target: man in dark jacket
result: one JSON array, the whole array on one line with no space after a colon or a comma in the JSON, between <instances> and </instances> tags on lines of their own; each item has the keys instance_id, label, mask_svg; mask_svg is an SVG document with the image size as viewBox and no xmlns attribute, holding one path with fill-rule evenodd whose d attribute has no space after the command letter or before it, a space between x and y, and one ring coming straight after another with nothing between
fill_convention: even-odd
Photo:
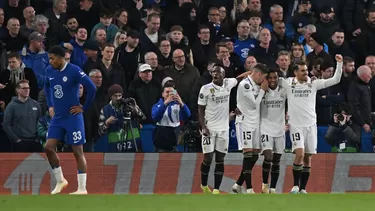
<instances>
[{"instance_id":1,"label":"man in dark jacket","mask_svg":"<svg viewBox=\"0 0 375 211\"><path fill-rule=\"evenodd\" d=\"M128 92L128 96L135 99L138 105L147 118L141 121L142 124L153 124L154 122L151 115L152 107L158 100L161 94L161 83L154 79L152 74L153 74L151 66L147 64L142 64L139 69L139 78L137 78L130 83Z\"/></svg>"},{"instance_id":2,"label":"man in dark jacket","mask_svg":"<svg viewBox=\"0 0 375 211\"><path fill-rule=\"evenodd\" d=\"M366 133L372 132L371 131L371 92L370 88L368 84L372 77L371 74L371 69L368 67L363 65L357 69L357 73L358 77L353 80L349 87L348 94L348 100L353 108L353 114L352 118L353 122L353 129L357 135L359 140L357 141L359 142L361 138L362 127Z\"/></svg>"}]
</instances>

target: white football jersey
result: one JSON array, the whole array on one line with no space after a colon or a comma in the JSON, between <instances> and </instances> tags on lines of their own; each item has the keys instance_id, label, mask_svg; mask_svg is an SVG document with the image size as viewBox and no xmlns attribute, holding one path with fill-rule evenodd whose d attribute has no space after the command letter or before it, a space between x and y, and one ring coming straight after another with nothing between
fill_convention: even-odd
<instances>
[{"instance_id":1,"label":"white football jersey","mask_svg":"<svg viewBox=\"0 0 375 211\"><path fill-rule=\"evenodd\" d=\"M248 76L248 77L242 80L239 85L237 91L237 107L241 112L243 116L244 117L236 117L236 122L238 121L242 121L241 118L245 121L252 125L253 129L259 128L260 124L260 104L263 97L265 93L264 90L261 89L259 85L258 85L252 80L250 76Z\"/></svg>"},{"instance_id":2,"label":"white football jersey","mask_svg":"<svg viewBox=\"0 0 375 211\"><path fill-rule=\"evenodd\" d=\"M206 126L209 130L216 131L225 131L229 129L229 111L230 97L231 89L237 85L237 80L234 78L225 78L222 86L215 85L214 83L210 83L201 87L198 99L198 105L206 106L205 110L205 114Z\"/></svg>"},{"instance_id":3,"label":"white football jersey","mask_svg":"<svg viewBox=\"0 0 375 211\"><path fill-rule=\"evenodd\" d=\"M273 137L280 137L286 134L284 129L285 123L285 103L287 97L286 95L287 89L281 86L279 86L274 90L269 89L266 93L262 100L261 105L261 122L260 126L261 130L261 134L264 134Z\"/></svg>"},{"instance_id":4,"label":"white football jersey","mask_svg":"<svg viewBox=\"0 0 375 211\"><path fill-rule=\"evenodd\" d=\"M316 105L316 96L317 90L323 89L337 84L339 83L341 78L342 72L342 63L337 63L336 71L333 77L328 79L318 79L311 81L310 77L307 82L299 83L297 79L293 77L285 79L280 78L280 85L287 88L288 107L289 123L292 125L299 127L308 127L313 125L317 122L315 109Z\"/></svg>"}]
</instances>

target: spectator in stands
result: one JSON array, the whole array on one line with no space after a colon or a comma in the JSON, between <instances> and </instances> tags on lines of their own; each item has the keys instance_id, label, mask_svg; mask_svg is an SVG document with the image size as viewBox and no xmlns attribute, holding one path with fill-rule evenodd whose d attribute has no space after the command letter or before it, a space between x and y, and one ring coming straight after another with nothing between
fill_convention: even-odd
<instances>
[{"instance_id":1,"label":"spectator in stands","mask_svg":"<svg viewBox=\"0 0 375 211\"><path fill-rule=\"evenodd\" d=\"M250 55L254 56L258 62L266 65L270 67L276 67L275 63L277 58L278 50L275 44L276 43L271 42L271 35L270 31L266 28L265 28L261 30L259 38L259 44L252 50Z\"/></svg>"},{"instance_id":2,"label":"spectator in stands","mask_svg":"<svg viewBox=\"0 0 375 211\"><path fill-rule=\"evenodd\" d=\"M96 38L97 30L100 29L104 29L106 36L105 42L108 43L113 43L117 32L118 32L119 29L118 28L115 24L112 24L112 19L113 15L111 11L107 10L102 10L100 14L100 22L95 25L91 32L91 39L95 40Z\"/></svg>"},{"instance_id":3,"label":"spectator in stands","mask_svg":"<svg viewBox=\"0 0 375 211\"><path fill-rule=\"evenodd\" d=\"M189 41L186 36L184 36L182 27L178 25L176 25L171 27L170 33L167 34L167 39L169 39L171 44L171 51L174 52L174 50L179 49L183 50L186 57L186 61L191 64L193 65L193 58L190 46L189 45Z\"/></svg>"},{"instance_id":4,"label":"spectator in stands","mask_svg":"<svg viewBox=\"0 0 375 211\"><path fill-rule=\"evenodd\" d=\"M357 36L356 41L356 45L357 47L356 52L357 56L357 60L359 64L363 64L364 61L367 55L375 55L375 51L371 44L375 42L375 8L370 8L370 9L366 11L365 15L366 19L366 24L364 24L361 28L361 33Z\"/></svg>"},{"instance_id":5,"label":"spectator in stands","mask_svg":"<svg viewBox=\"0 0 375 211\"><path fill-rule=\"evenodd\" d=\"M69 40L75 39L76 34L79 26L78 22L76 18L71 16L66 18L66 21L60 35L60 40L65 43L71 41Z\"/></svg>"},{"instance_id":6,"label":"spectator in stands","mask_svg":"<svg viewBox=\"0 0 375 211\"><path fill-rule=\"evenodd\" d=\"M297 62L302 61L306 61L306 55L304 49L303 44L299 43L293 43L291 51L291 64L295 64Z\"/></svg>"},{"instance_id":7,"label":"spectator in stands","mask_svg":"<svg viewBox=\"0 0 375 211\"><path fill-rule=\"evenodd\" d=\"M303 30L303 35L302 35L298 38L298 42L303 44L304 46L304 50L306 57L310 52L314 51L313 50L309 43L310 43L310 38L311 34L316 33L316 27L314 25L308 24L310 25L305 26ZM324 42L323 47L325 52L326 51L328 54L328 44L327 46Z\"/></svg>"},{"instance_id":8,"label":"spectator in stands","mask_svg":"<svg viewBox=\"0 0 375 211\"><path fill-rule=\"evenodd\" d=\"M5 4L4 2L4 7L3 7L5 14L5 20L6 22L12 18L16 18L16 19L20 20L20 24L22 25L24 24L23 15L23 10L26 6L26 1L14 0L7 0Z\"/></svg>"},{"instance_id":9,"label":"spectator in stands","mask_svg":"<svg viewBox=\"0 0 375 211\"><path fill-rule=\"evenodd\" d=\"M120 30L127 31L129 27L128 24L128 12L123 8L119 8L115 13L113 18L113 22L119 29Z\"/></svg>"},{"instance_id":10,"label":"spectator in stands","mask_svg":"<svg viewBox=\"0 0 375 211\"><path fill-rule=\"evenodd\" d=\"M25 24L20 27L20 32L21 36L26 37L27 37L31 34L30 33L34 31L33 27L33 23L35 20L35 11L33 7L29 6L23 10L23 16L25 19Z\"/></svg>"},{"instance_id":11,"label":"spectator in stands","mask_svg":"<svg viewBox=\"0 0 375 211\"><path fill-rule=\"evenodd\" d=\"M254 68L253 67L257 64L257 61L255 57L253 56L249 56L245 61L245 66L244 64L245 70L245 72L250 71Z\"/></svg>"},{"instance_id":12,"label":"spectator in stands","mask_svg":"<svg viewBox=\"0 0 375 211\"><path fill-rule=\"evenodd\" d=\"M198 29L197 8L195 4L191 2L187 2L182 5L181 10L180 19L181 19L179 24L183 29L184 30L184 34L189 42L190 43L195 43L197 35ZM221 25L222 26L224 31L231 32L231 28L227 28L227 24L223 24L220 18Z\"/></svg>"},{"instance_id":13,"label":"spectator in stands","mask_svg":"<svg viewBox=\"0 0 375 211\"><path fill-rule=\"evenodd\" d=\"M64 58L67 63L70 63L71 56L71 52L67 51L66 50Z\"/></svg>"},{"instance_id":14,"label":"spectator in stands","mask_svg":"<svg viewBox=\"0 0 375 211\"><path fill-rule=\"evenodd\" d=\"M353 111L351 105L348 103L342 103L339 107L339 111L334 114L333 119L333 123L329 126L325 136L325 140L332 146L332 152L359 152L359 144L357 135L352 127L352 113Z\"/></svg>"},{"instance_id":15,"label":"spectator in stands","mask_svg":"<svg viewBox=\"0 0 375 211\"><path fill-rule=\"evenodd\" d=\"M275 21L273 25L273 32L271 32L271 39L276 45L279 51L283 50L290 51L291 47L291 42L290 38L286 36L286 27L284 22L282 21Z\"/></svg>"},{"instance_id":16,"label":"spectator in stands","mask_svg":"<svg viewBox=\"0 0 375 211\"><path fill-rule=\"evenodd\" d=\"M216 50L216 46L220 46L223 44L226 46L229 52L229 60L230 62L228 67L223 66L225 68L227 72L229 72L235 76L240 75L242 72L243 74L244 68L243 64L241 61L240 56L237 55L234 51L234 40L228 37L225 37L220 41L221 42L216 44L215 48ZM223 57L217 55L218 58L223 61L224 58L227 58L222 53ZM230 71L227 70L229 69Z\"/></svg>"},{"instance_id":17,"label":"spectator in stands","mask_svg":"<svg viewBox=\"0 0 375 211\"><path fill-rule=\"evenodd\" d=\"M116 49L121 45L126 42L127 35L126 31L120 30L119 30L116 35L115 38L115 39L113 43Z\"/></svg>"},{"instance_id":18,"label":"spectator in stands","mask_svg":"<svg viewBox=\"0 0 375 211\"><path fill-rule=\"evenodd\" d=\"M107 36L106 31L104 28L98 28L100 29L96 29L94 36L92 40L96 42L99 47L100 50L103 50L104 46L107 44L106 39Z\"/></svg>"},{"instance_id":19,"label":"spectator in stands","mask_svg":"<svg viewBox=\"0 0 375 211\"><path fill-rule=\"evenodd\" d=\"M92 0L80 0L79 5L79 10L74 12L75 15L79 24L79 26L84 28L88 31L86 32L91 32L93 28L100 20L98 14L100 14L100 2L96 2Z\"/></svg>"},{"instance_id":20,"label":"spectator in stands","mask_svg":"<svg viewBox=\"0 0 375 211\"><path fill-rule=\"evenodd\" d=\"M311 1L309 0L299 0L298 5L298 10L295 11L295 13L292 18L291 23L291 24L294 28L296 32L296 35L294 36L299 36L303 35L303 28L307 25L316 23L316 19L312 13L311 12Z\"/></svg>"},{"instance_id":21,"label":"spectator in stands","mask_svg":"<svg viewBox=\"0 0 375 211\"><path fill-rule=\"evenodd\" d=\"M45 17L49 19L48 25L50 26L47 31L47 37L48 37L50 41L49 42L50 46L52 46L60 44L63 40L61 40L61 36L60 36L64 30L64 25L66 22L67 1L65 0L53 0L53 7L49 9L44 13Z\"/></svg>"},{"instance_id":22,"label":"spectator in stands","mask_svg":"<svg viewBox=\"0 0 375 211\"><path fill-rule=\"evenodd\" d=\"M344 31L341 29L336 29L332 35L331 38L331 40L327 42L329 46L329 53L334 60L335 56L335 55L340 54L344 56L345 57L346 56L354 58L354 55L346 41Z\"/></svg>"},{"instance_id":23,"label":"spectator in stands","mask_svg":"<svg viewBox=\"0 0 375 211\"><path fill-rule=\"evenodd\" d=\"M237 13L238 11L237 19L245 18L246 19L245 17L249 17L251 16L250 13L255 12L259 13L257 14L262 14L261 7L262 9L262 5L260 0L250 0L246 7L243 6L243 4L239 4L237 7ZM245 4L247 3L246 1Z\"/></svg>"},{"instance_id":24,"label":"spectator in stands","mask_svg":"<svg viewBox=\"0 0 375 211\"><path fill-rule=\"evenodd\" d=\"M138 63L141 62L142 58L141 52L141 48L139 45L139 37L140 37L138 32L133 30L129 30L127 36L127 42L124 43L115 50L114 61L118 62L122 67L125 72L125 76L126 80L125 84L129 85L131 81L134 77L138 69Z\"/></svg>"},{"instance_id":25,"label":"spectator in stands","mask_svg":"<svg viewBox=\"0 0 375 211\"><path fill-rule=\"evenodd\" d=\"M6 44L5 48L7 52L12 52L16 51L17 52L21 50L23 46L27 43L27 38L22 36L20 33L20 23L18 19L14 18L10 18L7 23L7 26L8 32L5 36L1 38L1 41Z\"/></svg>"},{"instance_id":26,"label":"spectator in stands","mask_svg":"<svg viewBox=\"0 0 375 211\"><path fill-rule=\"evenodd\" d=\"M39 90L43 89L44 85L45 77L45 70L46 68L49 64L48 52L45 51L43 47L43 40L44 42L45 38L43 35L36 31L33 31L29 36L29 45L24 46L21 52L20 53L22 60L23 64L28 68L32 69L34 72L38 82L38 88Z\"/></svg>"},{"instance_id":27,"label":"spectator in stands","mask_svg":"<svg viewBox=\"0 0 375 211\"><path fill-rule=\"evenodd\" d=\"M49 22L48 18L43 15L36 15L32 25L33 25L33 30L38 32L44 36L45 38L46 36L47 31L49 27L48 21ZM47 49L51 46L51 39L45 39L43 43L44 44L44 48Z\"/></svg>"},{"instance_id":28,"label":"spectator in stands","mask_svg":"<svg viewBox=\"0 0 375 211\"><path fill-rule=\"evenodd\" d=\"M332 62L332 59L328 53L324 51L323 47L324 43L322 37L316 33L313 33L310 35L309 44L313 50L313 51L308 54L306 58L308 65L309 68L307 69L311 70L312 68L313 60L317 58L322 58L324 62Z\"/></svg>"},{"instance_id":29,"label":"spectator in stands","mask_svg":"<svg viewBox=\"0 0 375 211\"><path fill-rule=\"evenodd\" d=\"M210 42L213 44L219 43L221 39L226 36L226 35L223 28L221 27L220 20L220 14L219 9L215 7L211 7L209 10L209 12L208 17L209 21L207 24L210 30Z\"/></svg>"},{"instance_id":30,"label":"spectator in stands","mask_svg":"<svg viewBox=\"0 0 375 211\"><path fill-rule=\"evenodd\" d=\"M345 99L347 99L348 90L349 86L352 81L354 76L355 76L355 72L353 75L353 73L355 70L355 62L353 58L349 57L344 57L343 60L343 70L342 77L340 81L341 89L345 96Z\"/></svg>"},{"instance_id":31,"label":"spectator in stands","mask_svg":"<svg viewBox=\"0 0 375 211\"><path fill-rule=\"evenodd\" d=\"M165 38L165 34L160 27L160 15L156 13L152 13L154 14L150 14L147 18L147 25L146 29L142 30L140 34L140 40L143 52L149 52L151 51L157 53L158 51L158 47L162 39Z\"/></svg>"},{"instance_id":32,"label":"spectator in stands","mask_svg":"<svg viewBox=\"0 0 375 211\"><path fill-rule=\"evenodd\" d=\"M158 54L158 61L161 66L166 67L173 65L173 60L172 58L173 56L171 52L171 45L169 40L165 39L166 40L162 40L160 43Z\"/></svg>"},{"instance_id":33,"label":"spectator in stands","mask_svg":"<svg viewBox=\"0 0 375 211\"><path fill-rule=\"evenodd\" d=\"M264 28L261 26L262 18L262 14L259 12L253 11L249 13L249 16L248 21L250 26L250 30L249 34L250 38L257 39L259 38L260 31Z\"/></svg>"},{"instance_id":34,"label":"spectator in stands","mask_svg":"<svg viewBox=\"0 0 375 211\"><path fill-rule=\"evenodd\" d=\"M352 118L353 122L352 127L357 136L358 142L359 143L361 139L362 135L362 129L367 133L371 133L371 126L370 128L371 122L371 92L369 88L368 84L372 77L371 73L371 69L367 66L362 65L357 70L357 76L350 84L348 91L348 101L353 108Z\"/></svg>"},{"instance_id":35,"label":"spectator in stands","mask_svg":"<svg viewBox=\"0 0 375 211\"><path fill-rule=\"evenodd\" d=\"M340 27L340 23L337 20L335 16L335 11L332 5L323 5L319 10L319 15L320 19L318 19L315 25L316 27L316 31L322 39L323 42L328 42L330 38L334 33L335 30Z\"/></svg>"},{"instance_id":36,"label":"spectator in stands","mask_svg":"<svg viewBox=\"0 0 375 211\"><path fill-rule=\"evenodd\" d=\"M203 25L198 28L198 38L197 40L192 47L192 51L194 63L194 66L202 73L206 70L208 61L212 55L214 51L214 47L210 41L210 29L206 26Z\"/></svg>"},{"instance_id":37,"label":"spectator in stands","mask_svg":"<svg viewBox=\"0 0 375 211\"><path fill-rule=\"evenodd\" d=\"M291 65L290 58L290 53L286 51L280 51L277 58L276 63L277 64L279 68L279 72L278 73L279 77L284 77L284 78L293 76L292 70L290 68L290 63Z\"/></svg>"},{"instance_id":38,"label":"spectator in stands","mask_svg":"<svg viewBox=\"0 0 375 211\"><path fill-rule=\"evenodd\" d=\"M234 34L234 30L235 24L230 16L227 16L227 8L223 6L222 5L219 9L220 15L220 21L224 29L224 31L228 31L229 33L229 35L233 36Z\"/></svg>"},{"instance_id":39,"label":"spectator in stands","mask_svg":"<svg viewBox=\"0 0 375 211\"><path fill-rule=\"evenodd\" d=\"M102 57L101 59L96 61L96 62L92 67L92 69L96 69L100 70L103 78L102 79L102 83L103 89L108 90L111 85L116 84L120 85L123 89L127 89L126 78L126 73L122 67L119 63L113 60L115 49L115 47L111 44L107 44L103 49L102 53Z\"/></svg>"},{"instance_id":40,"label":"spectator in stands","mask_svg":"<svg viewBox=\"0 0 375 211\"><path fill-rule=\"evenodd\" d=\"M30 89L29 84L27 80L21 80L17 82L16 87L17 97L14 97L5 110L3 126L4 130L13 144L13 150L16 152L41 152L41 145L37 138L37 124L39 119L42 114L38 102L34 100L29 97Z\"/></svg>"},{"instance_id":41,"label":"spectator in stands","mask_svg":"<svg viewBox=\"0 0 375 211\"><path fill-rule=\"evenodd\" d=\"M139 132L139 128L136 119L142 120L146 118L145 117L141 110L137 105L136 102L131 102L131 105L126 105L123 103L123 90L121 86L117 84L113 84L108 90L108 94L110 97L111 101L101 109L100 113L98 126L99 136L103 136L104 147L99 152L134 152L136 148L133 143L132 138L136 139L140 139ZM124 118L127 114L126 106L130 109L132 119L130 123L133 129L133 132L129 132L131 131L130 127L126 128Z\"/></svg>"},{"instance_id":42,"label":"spectator in stands","mask_svg":"<svg viewBox=\"0 0 375 211\"><path fill-rule=\"evenodd\" d=\"M155 148L155 152L177 152L177 142L180 131L180 122L185 121L189 118L191 114L189 109L187 105L183 102L179 94L173 87L169 86L164 86L163 90L162 97L156 104L152 106L152 118L156 122L155 136L153 141Z\"/></svg>"},{"instance_id":43,"label":"spectator in stands","mask_svg":"<svg viewBox=\"0 0 375 211\"><path fill-rule=\"evenodd\" d=\"M87 57L84 53L84 51L83 46L87 39L87 31L85 28L79 27L74 39L70 40L70 42L68 43L64 43L62 44L64 48L65 48L72 52L71 63L83 68L84 63L87 61Z\"/></svg>"},{"instance_id":44,"label":"spectator in stands","mask_svg":"<svg viewBox=\"0 0 375 211\"><path fill-rule=\"evenodd\" d=\"M161 81L155 80L153 77L153 72L152 68L148 63L140 65L138 73L139 77L132 81L129 87L128 96L135 99L138 104L139 108L142 110L146 117L140 124L150 124L154 123L151 115L152 107L158 100L160 98L161 88Z\"/></svg>"},{"instance_id":45,"label":"spectator in stands","mask_svg":"<svg viewBox=\"0 0 375 211\"><path fill-rule=\"evenodd\" d=\"M247 20L241 20L237 25L237 34L238 36L234 38L234 44L233 42L234 48L234 53L239 57L241 62L241 66L243 66L247 57L248 57L249 52L254 48L255 48L258 43L259 42L255 39L250 38L249 34L250 32L250 26Z\"/></svg>"},{"instance_id":46,"label":"spectator in stands","mask_svg":"<svg viewBox=\"0 0 375 211\"><path fill-rule=\"evenodd\" d=\"M100 50L98 45L95 41L89 40L87 40L83 45L84 53L87 57L87 61L85 63L83 67L84 72L87 74L92 70L95 64L99 58L99 54Z\"/></svg>"},{"instance_id":47,"label":"spectator in stands","mask_svg":"<svg viewBox=\"0 0 375 211\"><path fill-rule=\"evenodd\" d=\"M91 79L95 85L96 87L96 92L95 99L93 103L88 110L83 113L85 125L85 132L86 142L84 146L84 151L87 152L93 152L94 150L94 146L96 142L99 137L98 132L98 126L97 122L99 118L100 114L100 110L108 103L109 99L107 95L107 90L102 89L102 75L99 69L93 69L88 74Z\"/></svg>"},{"instance_id":48,"label":"spectator in stands","mask_svg":"<svg viewBox=\"0 0 375 211\"><path fill-rule=\"evenodd\" d=\"M4 23L5 23L4 20L4 11L1 7L0 9L0 39L6 35L8 33L6 27Z\"/></svg>"},{"instance_id":49,"label":"spectator in stands","mask_svg":"<svg viewBox=\"0 0 375 211\"><path fill-rule=\"evenodd\" d=\"M276 5L272 5L270 9L270 12L269 17L270 15L270 20L266 22L263 26L269 30L271 32L273 32L274 28L274 23L275 25L276 21L283 21L284 11L282 10L284 10L282 6L275 4ZM285 36L289 39L293 38L293 37L295 33L292 25L288 24L285 24L285 22L284 21L285 28Z\"/></svg>"},{"instance_id":50,"label":"spectator in stands","mask_svg":"<svg viewBox=\"0 0 375 211\"><path fill-rule=\"evenodd\" d=\"M8 55L8 68L0 73L0 100L4 102L7 106L10 102L13 96L17 96L16 89L17 83L22 80L28 80L29 85L31 89L29 93L32 99L37 99L38 92L38 88L37 79L32 69L25 66L21 59L20 55L16 52L13 52Z\"/></svg>"},{"instance_id":51,"label":"spectator in stands","mask_svg":"<svg viewBox=\"0 0 375 211\"><path fill-rule=\"evenodd\" d=\"M157 55L153 52L149 52L145 54L145 63L151 66L152 72L152 78L158 82L160 84L165 77L164 68L158 64L158 59ZM137 74L135 78L137 78L139 77L139 73L138 76Z\"/></svg>"},{"instance_id":52,"label":"spectator in stands","mask_svg":"<svg viewBox=\"0 0 375 211\"><path fill-rule=\"evenodd\" d=\"M324 61L322 58L318 57L314 59L312 63L312 68L309 72L309 76L312 77L321 78L321 66L323 65Z\"/></svg>"},{"instance_id":53,"label":"spectator in stands","mask_svg":"<svg viewBox=\"0 0 375 211\"><path fill-rule=\"evenodd\" d=\"M364 12L367 8L372 6L373 1L364 1L350 0L346 0L343 5L342 12L343 16L342 17L342 23L345 30L345 33L349 39L348 40L352 39L350 38L355 38L359 35L360 35L364 20L365 20L365 16Z\"/></svg>"},{"instance_id":54,"label":"spectator in stands","mask_svg":"<svg viewBox=\"0 0 375 211\"><path fill-rule=\"evenodd\" d=\"M326 126L332 123L332 117L336 111L336 107L345 100L345 96L343 93L339 84L319 90L317 92L316 98L317 98L316 102L317 124L320 126ZM334 72L334 64L329 62L324 62L320 69L321 79L328 79L332 77Z\"/></svg>"},{"instance_id":55,"label":"spectator in stands","mask_svg":"<svg viewBox=\"0 0 375 211\"><path fill-rule=\"evenodd\" d=\"M184 102L189 104L190 100L192 96L191 88L193 87L195 83L198 83L200 75L198 70L193 66L185 62L185 56L183 51L179 49L178 49L173 52L173 62L174 62L173 66L167 67L165 70L165 74L167 77L171 77L176 83L176 88L183 101Z\"/></svg>"}]
</instances>

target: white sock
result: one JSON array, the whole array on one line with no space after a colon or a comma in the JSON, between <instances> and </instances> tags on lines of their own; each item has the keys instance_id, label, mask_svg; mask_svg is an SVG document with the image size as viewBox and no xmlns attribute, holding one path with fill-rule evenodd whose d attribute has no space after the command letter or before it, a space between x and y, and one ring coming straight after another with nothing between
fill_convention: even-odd
<instances>
[{"instance_id":1,"label":"white sock","mask_svg":"<svg viewBox=\"0 0 375 211\"><path fill-rule=\"evenodd\" d=\"M87 174L85 173L80 173L82 174L77 174L78 186L78 190L86 191L84 190L86 190L86 186Z\"/></svg>"},{"instance_id":2,"label":"white sock","mask_svg":"<svg viewBox=\"0 0 375 211\"><path fill-rule=\"evenodd\" d=\"M60 167L52 169L52 171L57 182L62 182L64 178L63 174L62 169L63 168Z\"/></svg>"}]
</instances>

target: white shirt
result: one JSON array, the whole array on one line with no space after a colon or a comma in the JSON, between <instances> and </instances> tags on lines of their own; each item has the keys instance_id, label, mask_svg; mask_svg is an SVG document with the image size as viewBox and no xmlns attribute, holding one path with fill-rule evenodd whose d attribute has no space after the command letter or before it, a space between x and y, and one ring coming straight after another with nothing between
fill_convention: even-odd
<instances>
[{"instance_id":1,"label":"white shirt","mask_svg":"<svg viewBox=\"0 0 375 211\"><path fill-rule=\"evenodd\" d=\"M342 63L337 63L336 71L333 77L328 79L317 79L313 81L309 78L308 81L301 84L295 77L286 79L280 78L281 86L286 87L287 89L288 107L289 123L296 127L308 127L316 124L316 109L315 111L316 103L316 94L318 90L322 89L338 84L340 81L342 73Z\"/></svg>"},{"instance_id":2,"label":"white shirt","mask_svg":"<svg viewBox=\"0 0 375 211\"><path fill-rule=\"evenodd\" d=\"M274 90L269 89L266 93L262 100L261 105L261 121L260 125L261 133L273 137L282 137L285 133L284 129L285 123L285 103L287 96L287 89L281 86L279 86Z\"/></svg>"},{"instance_id":3,"label":"white shirt","mask_svg":"<svg viewBox=\"0 0 375 211\"><path fill-rule=\"evenodd\" d=\"M223 86L216 85L212 82L208 84L201 87L198 99L198 105L205 106L205 113L206 127L211 131L225 131L229 129L229 102L231 89L237 85L237 80L234 78L225 78L223 82Z\"/></svg>"},{"instance_id":4,"label":"white shirt","mask_svg":"<svg viewBox=\"0 0 375 211\"><path fill-rule=\"evenodd\" d=\"M246 121L253 126L249 129L254 129L259 128L260 121L260 104L265 92L252 80L250 76L241 81L238 87L237 92L237 107L241 112L243 116L236 116L236 122Z\"/></svg>"}]
</instances>

